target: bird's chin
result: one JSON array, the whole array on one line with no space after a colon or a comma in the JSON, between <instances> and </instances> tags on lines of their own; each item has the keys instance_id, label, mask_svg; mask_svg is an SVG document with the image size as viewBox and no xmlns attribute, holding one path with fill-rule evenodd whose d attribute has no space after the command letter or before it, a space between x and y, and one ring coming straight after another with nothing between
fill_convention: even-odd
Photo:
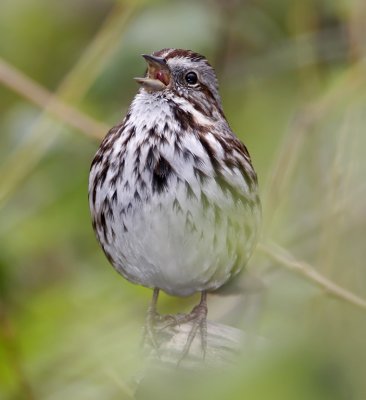
<instances>
[{"instance_id":1,"label":"bird's chin","mask_svg":"<svg viewBox=\"0 0 366 400\"><path fill-rule=\"evenodd\" d=\"M159 91L163 90L167 88L167 86L165 83L158 79L148 78L149 77L145 78L134 78L142 87L149 91Z\"/></svg>"}]
</instances>

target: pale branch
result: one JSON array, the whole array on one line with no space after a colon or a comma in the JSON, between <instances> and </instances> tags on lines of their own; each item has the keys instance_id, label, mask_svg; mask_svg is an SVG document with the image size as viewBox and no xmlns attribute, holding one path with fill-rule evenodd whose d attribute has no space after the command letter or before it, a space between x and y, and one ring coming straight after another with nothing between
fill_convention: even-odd
<instances>
[{"instance_id":1,"label":"pale branch","mask_svg":"<svg viewBox=\"0 0 366 400\"><path fill-rule=\"evenodd\" d=\"M192 369L206 367L223 367L235 364L240 356L245 351L246 343L250 349L263 347L267 341L264 338L248 334L236 328L211 321L207 321L207 348L205 357L203 360L201 337L199 331L193 341L189 352L185 358L181 360L183 350L186 344L188 336L192 328L192 323L187 323L172 327L166 327L163 323L159 330L159 325L156 326L158 350L156 350L147 344L147 354L153 362L159 361L164 365L180 366L184 368Z\"/></svg>"},{"instance_id":2,"label":"pale branch","mask_svg":"<svg viewBox=\"0 0 366 400\"><path fill-rule=\"evenodd\" d=\"M12 90L33 103L61 120L92 138L101 139L105 134L108 129L108 127L64 102L45 88L2 59L0 59L0 82Z\"/></svg>"},{"instance_id":3,"label":"pale branch","mask_svg":"<svg viewBox=\"0 0 366 400\"><path fill-rule=\"evenodd\" d=\"M333 281L327 278L319 272L311 265L303 261L298 260L285 249L275 244L268 244L260 243L257 248L263 253L281 265L295 272L308 279L312 283L316 285L326 292L327 294L339 299L347 302L364 310L366 310L366 300L359 296L333 282Z\"/></svg>"}]
</instances>

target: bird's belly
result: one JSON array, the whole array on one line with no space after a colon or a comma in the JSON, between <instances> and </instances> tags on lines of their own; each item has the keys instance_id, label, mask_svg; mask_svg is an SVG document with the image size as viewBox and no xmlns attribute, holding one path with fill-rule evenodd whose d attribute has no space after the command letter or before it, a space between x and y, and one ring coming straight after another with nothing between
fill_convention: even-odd
<instances>
[{"instance_id":1,"label":"bird's belly","mask_svg":"<svg viewBox=\"0 0 366 400\"><path fill-rule=\"evenodd\" d=\"M114 218L109 228L113 233L104 244L105 253L112 255L112 264L124 277L133 282L148 287L156 287L172 295L187 296L202 290L213 290L221 286L234 274L238 272L250 256L253 238L246 236L244 220L243 209L218 210L217 207L203 207L199 198L189 199L168 195L145 203L141 203L121 213L121 206L113 210Z\"/></svg>"}]
</instances>

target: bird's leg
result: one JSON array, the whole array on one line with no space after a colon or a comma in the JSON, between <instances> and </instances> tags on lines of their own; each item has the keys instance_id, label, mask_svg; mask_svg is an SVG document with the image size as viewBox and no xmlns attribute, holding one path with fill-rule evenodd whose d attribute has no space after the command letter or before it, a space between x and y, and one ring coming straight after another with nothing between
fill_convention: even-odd
<instances>
[{"instance_id":1,"label":"bird's leg","mask_svg":"<svg viewBox=\"0 0 366 400\"><path fill-rule=\"evenodd\" d=\"M201 294L201 299L199 304L192 309L191 313L186 316L186 322L192 321L192 328L187 339L186 343L181 356L178 362L178 366L186 356L188 354L193 341L197 333L198 329L200 330L203 359L205 359L207 346L207 315L208 311L207 304L207 294L204 290Z\"/></svg>"},{"instance_id":2,"label":"bird's leg","mask_svg":"<svg viewBox=\"0 0 366 400\"><path fill-rule=\"evenodd\" d=\"M155 329L155 325L156 319L158 316L157 309L156 311L159 293L159 289L158 288L154 288L153 295L147 311L144 330L143 340L144 344L147 338L150 340L150 341L155 350L158 350L158 345L156 340Z\"/></svg>"},{"instance_id":3,"label":"bird's leg","mask_svg":"<svg viewBox=\"0 0 366 400\"><path fill-rule=\"evenodd\" d=\"M189 314L178 315L174 317L175 316L169 316L169 322L162 329L169 327L180 325L185 323L192 322L192 327L187 339L186 343L183 349L182 354L178 362L178 365L186 356L188 354L193 341L197 334L198 330L200 330L201 342L202 347L203 359L205 359L206 352L207 346L207 314L208 310L207 305L207 294L204 290L201 294L201 299L199 304L195 306Z\"/></svg>"}]
</instances>

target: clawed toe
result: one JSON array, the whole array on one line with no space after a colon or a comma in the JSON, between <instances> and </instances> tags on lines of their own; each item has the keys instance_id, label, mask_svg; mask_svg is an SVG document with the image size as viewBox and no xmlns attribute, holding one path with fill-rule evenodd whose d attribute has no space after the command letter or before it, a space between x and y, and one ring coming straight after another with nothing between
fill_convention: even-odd
<instances>
[{"instance_id":1,"label":"clawed toe","mask_svg":"<svg viewBox=\"0 0 366 400\"><path fill-rule=\"evenodd\" d=\"M203 359L205 359L207 346L207 311L206 294L204 291L202 294L201 301L198 305L194 307L190 314L187 314L185 317L184 322L192 322L192 327L187 339L186 343L181 356L178 362L178 366L188 354L191 347L193 341L197 334L198 330L200 331Z\"/></svg>"},{"instance_id":2,"label":"clawed toe","mask_svg":"<svg viewBox=\"0 0 366 400\"><path fill-rule=\"evenodd\" d=\"M146 318L143 341L145 345L148 341L160 359L160 345L157 339L157 335L161 333L166 329L188 323L192 325L180 357L178 361L177 366L182 362L189 352L194 339L199 331L201 340L203 359L205 359L207 344L207 310L206 293L202 292L201 300L199 304L194 307L191 312L187 314L167 315L161 315L156 312L156 305L158 294L158 290L155 290L152 301L149 307Z\"/></svg>"},{"instance_id":3,"label":"clawed toe","mask_svg":"<svg viewBox=\"0 0 366 400\"><path fill-rule=\"evenodd\" d=\"M187 323L193 323L187 339L180 358L179 357L178 366L182 361L188 354L194 339L196 337L198 330L200 331L203 359L205 359L206 352L207 346L207 310L206 293L203 292L200 303L192 309L192 311L188 314L167 315L162 317L162 320L167 322L159 328L159 331L163 331L168 328L181 325Z\"/></svg>"}]
</instances>

